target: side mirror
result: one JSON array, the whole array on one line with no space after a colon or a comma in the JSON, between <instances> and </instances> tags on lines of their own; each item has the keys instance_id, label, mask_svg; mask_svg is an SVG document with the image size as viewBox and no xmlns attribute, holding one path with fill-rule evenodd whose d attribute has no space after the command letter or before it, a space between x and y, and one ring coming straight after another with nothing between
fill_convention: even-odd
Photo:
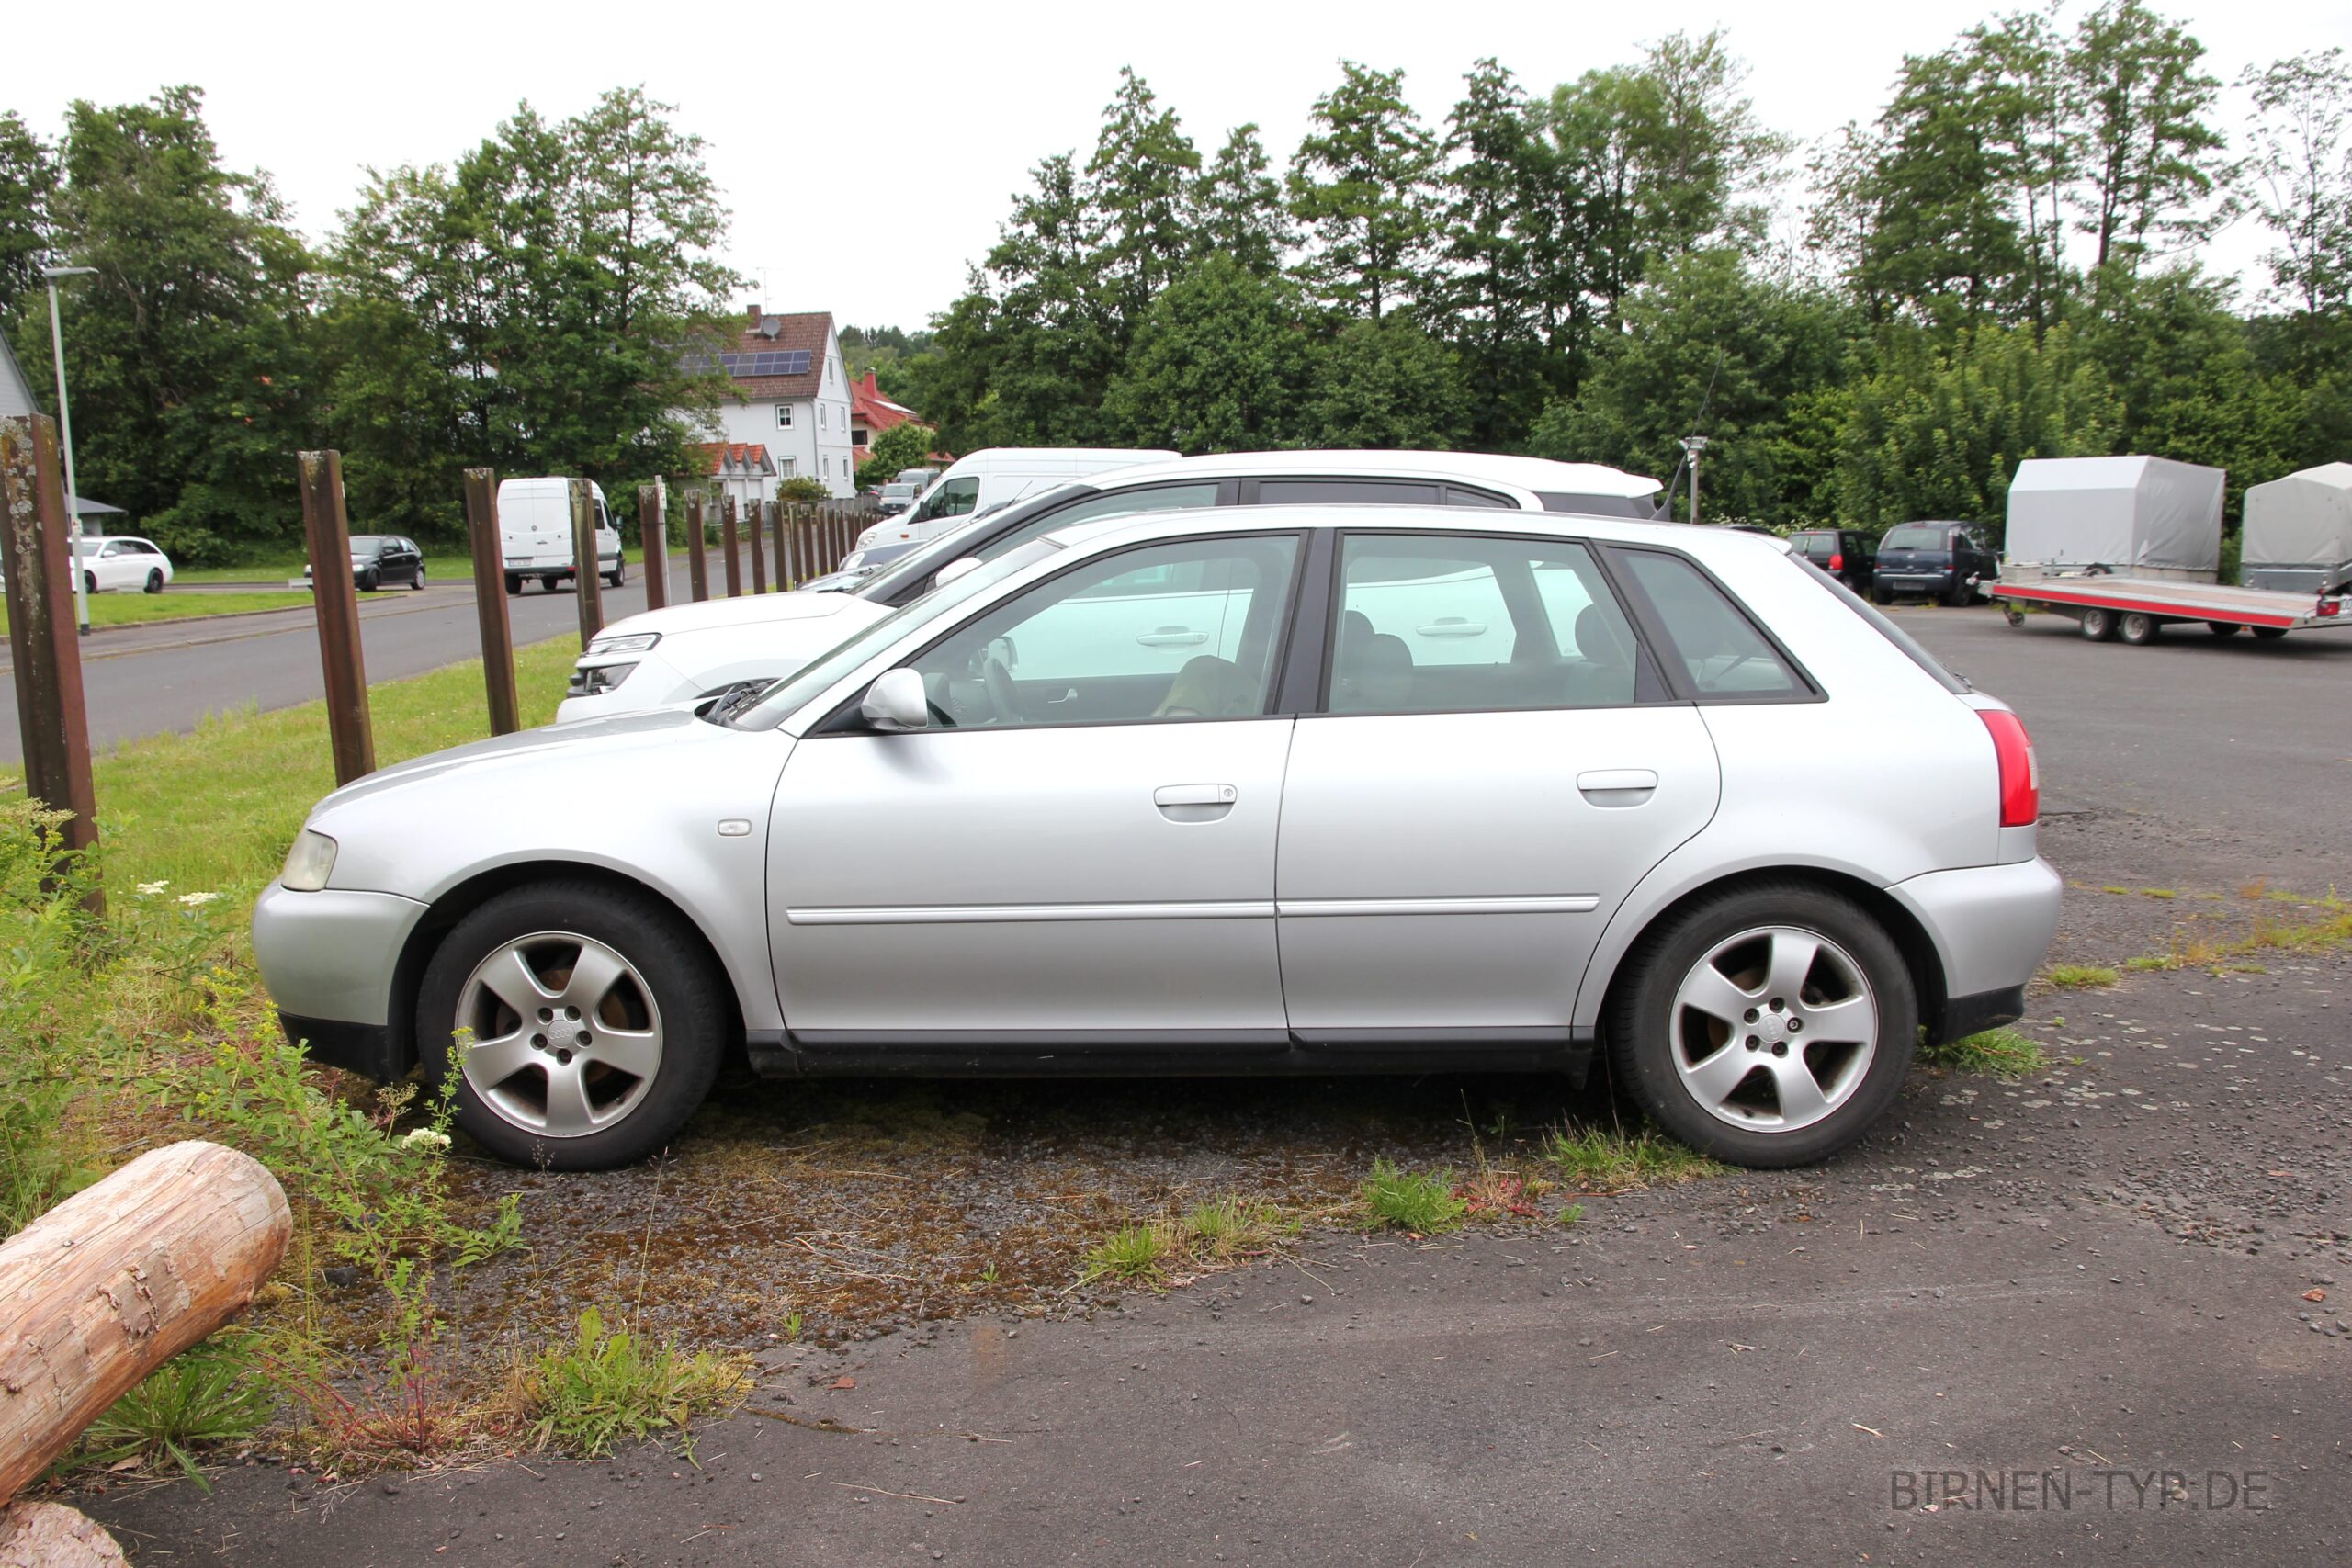
<instances>
[{"instance_id":1,"label":"side mirror","mask_svg":"<svg viewBox=\"0 0 2352 1568\"><path fill-rule=\"evenodd\" d=\"M978 568L982 563L977 557L965 557L950 562L938 569L933 577L933 587L944 586Z\"/></svg>"},{"instance_id":2,"label":"side mirror","mask_svg":"<svg viewBox=\"0 0 2352 1568\"><path fill-rule=\"evenodd\" d=\"M901 667L886 671L870 685L861 706L861 716L874 729L887 734L926 729L930 724L929 704L922 675L911 668Z\"/></svg>"}]
</instances>

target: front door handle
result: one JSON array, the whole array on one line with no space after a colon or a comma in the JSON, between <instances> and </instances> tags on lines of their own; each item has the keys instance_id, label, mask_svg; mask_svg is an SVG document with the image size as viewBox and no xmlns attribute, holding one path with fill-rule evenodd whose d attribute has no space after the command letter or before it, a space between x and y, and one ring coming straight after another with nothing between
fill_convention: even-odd
<instances>
[{"instance_id":1,"label":"front door handle","mask_svg":"<svg viewBox=\"0 0 2352 1568\"><path fill-rule=\"evenodd\" d=\"M1652 797L1659 783L1656 771L1644 769L1588 770L1579 773L1576 781L1579 792L1594 806L1605 807L1623 807L1641 805Z\"/></svg>"},{"instance_id":2,"label":"front door handle","mask_svg":"<svg viewBox=\"0 0 2352 1568\"><path fill-rule=\"evenodd\" d=\"M1153 801L1163 816L1172 821L1190 823L1216 821L1229 814L1238 797L1238 789L1231 784L1200 784L1161 786L1153 792Z\"/></svg>"},{"instance_id":3,"label":"front door handle","mask_svg":"<svg viewBox=\"0 0 2352 1568\"><path fill-rule=\"evenodd\" d=\"M1154 632L1139 635L1136 640L1141 646L1151 648L1198 646L1207 640L1208 633L1179 626L1171 626L1159 628Z\"/></svg>"}]
</instances>

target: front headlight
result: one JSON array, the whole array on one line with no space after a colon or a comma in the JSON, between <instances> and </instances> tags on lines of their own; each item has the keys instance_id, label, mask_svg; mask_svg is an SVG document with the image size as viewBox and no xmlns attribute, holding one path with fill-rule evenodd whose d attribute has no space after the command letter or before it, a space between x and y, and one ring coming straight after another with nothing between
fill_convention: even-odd
<instances>
[{"instance_id":1,"label":"front headlight","mask_svg":"<svg viewBox=\"0 0 2352 1568\"><path fill-rule=\"evenodd\" d=\"M337 855L337 844L334 839L306 829L298 837L289 850L281 872L280 882L285 888L296 891L319 891L327 886Z\"/></svg>"},{"instance_id":2,"label":"front headlight","mask_svg":"<svg viewBox=\"0 0 2352 1568\"><path fill-rule=\"evenodd\" d=\"M598 695L617 688L637 667L637 662L598 665L583 665L575 667L568 685L567 695L573 697Z\"/></svg>"},{"instance_id":3,"label":"front headlight","mask_svg":"<svg viewBox=\"0 0 2352 1568\"><path fill-rule=\"evenodd\" d=\"M642 633L594 640L586 651L591 655L601 655L648 651L661 640L660 633Z\"/></svg>"}]
</instances>

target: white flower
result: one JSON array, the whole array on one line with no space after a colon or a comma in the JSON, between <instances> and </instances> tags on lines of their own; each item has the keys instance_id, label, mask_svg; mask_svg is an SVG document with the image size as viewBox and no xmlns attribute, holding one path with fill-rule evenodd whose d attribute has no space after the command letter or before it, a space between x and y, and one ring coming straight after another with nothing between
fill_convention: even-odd
<instances>
[{"instance_id":1,"label":"white flower","mask_svg":"<svg viewBox=\"0 0 2352 1568\"><path fill-rule=\"evenodd\" d=\"M429 1127L420 1127L410 1132L401 1141L402 1146L413 1149L422 1149L435 1152L446 1151L450 1145L451 1141L447 1134Z\"/></svg>"},{"instance_id":2,"label":"white flower","mask_svg":"<svg viewBox=\"0 0 2352 1568\"><path fill-rule=\"evenodd\" d=\"M216 900L222 896L217 892L193 892L179 896L177 902L184 907L194 908L201 907Z\"/></svg>"},{"instance_id":3,"label":"white flower","mask_svg":"<svg viewBox=\"0 0 2352 1568\"><path fill-rule=\"evenodd\" d=\"M136 884L136 892L141 896L152 896L164 891L170 885L166 879Z\"/></svg>"}]
</instances>

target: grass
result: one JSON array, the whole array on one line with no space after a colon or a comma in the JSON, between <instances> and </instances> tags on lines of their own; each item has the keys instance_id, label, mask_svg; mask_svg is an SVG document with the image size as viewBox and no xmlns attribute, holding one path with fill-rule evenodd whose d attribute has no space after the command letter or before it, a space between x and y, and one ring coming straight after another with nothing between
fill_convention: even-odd
<instances>
[{"instance_id":1,"label":"grass","mask_svg":"<svg viewBox=\"0 0 2352 1568\"><path fill-rule=\"evenodd\" d=\"M107 592L88 596L88 606L93 627L107 627L310 606L312 597L308 592L237 593L158 594ZM5 610L0 610L0 633L5 633L6 623Z\"/></svg>"},{"instance_id":2,"label":"grass","mask_svg":"<svg viewBox=\"0 0 2352 1568\"><path fill-rule=\"evenodd\" d=\"M1172 1227L1165 1221L1127 1224L1086 1253L1081 1284L1106 1280L1140 1283L1159 1280L1176 1248Z\"/></svg>"},{"instance_id":3,"label":"grass","mask_svg":"<svg viewBox=\"0 0 2352 1568\"><path fill-rule=\"evenodd\" d=\"M191 1348L172 1359L116 1402L85 1430L72 1461L75 1466L110 1470L153 1469L172 1461L208 1491L193 1455L202 1445L246 1440L261 1429L273 1416L277 1402L273 1385L259 1376L252 1358L239 1339L216 1339Z\"/></svg>"},{"instance_id":4,"label":"grass","mask_svg":"<svg viewBox=\"0 0 2352 1568\"><path fill-rule=\"evenodd\" d=\"M1632 1189L1677 1184L1723 1173L1725 1168L1646 1126L1634 1133L1595 1127L1554 1132L1542 1146L1543 1156L1558 1168L1563 1183L1583 1193L1610 1193Z\"/></svg>"},{"instance_id":5,"label":"grass","mask_svg":"<svg viewBox=\"0 0 2352 1568\"><path fill-rule=\"evenodd\" d=\"M2111 987L2119 983L2120 976L2115 968L2095 965L2062 964L2047 966L2041 977L2053 988L2088 988Z\"/></svg>"},{"instance_id":6,"label":"grass","mask_svg":"<svg viewBox=\"0 0 2352 1568\"><path fill-rule=\"evenodd\" d=\"M2332 900L2321 905L2334 912L2318 920L2286 925L2259 918L2247 936L2225 939L2197 937L2177 942L2166 953L2138 955L2124 962L2123 968L2131 973L2205 969L2220 973L2267 973L2261 964L2231 962L2252 954L2272 952L2306 954L2332 951L2352 942L2352 912L2345 912Z\"/></svg>"},{"instance_id":7,"label":"grass","mask_svg":"<svg viewBox=\"0 0 2352 1568\"><path fill-rule=\"evenodd\" d=\"M1391 1227L1423 1236L1442 1234L1462 1228L1471 1205L1456 1193L1453 1171L1408 1172L1384 1158L1375 1161L1372 1175L1360 1186L1359 1196L1365 1216L1365 1228Z\"/></svg>"},{"instance_id":8,"label":"grass","mask_svg":"<svg viewBox=\"0 0 2352 1568\"><path fill-rule=\"evenodd\" d=\"M2048 1067L2048 1059L2041 1044L2013 1029L1998 1028L1955 1041L1922 1048L1917 1058L1922 1064L1947 1070L1981 1075L2014 1081L2039 1074Z\"/></svg>"},{"instance_id":9,"label":"grass","mask_svg":"<svg viewBox=\"0 0 2352 1568\"><path fill-rule=\"evenodd\" d=\"M2160 900L2173 900L2178 897L2177 890L2166 888L2152 888L2140 889L2143 896Z\"/></svg>"},{"instance_id":10,"label":"grass","mask_svg":"<svg viewBox=\"0 0 2352 1568\"><path fill-rule=\"evenodd\" d=\"M606 1457L620 1443L684 1433L695 1419L730 1413L752 1387L749 1357L702 1352L686 1355L666 1341L655 1342L625 1329L605 1330L600 1312L592 1307L581 1313L572 1338L548 1347L515 1367L508 1394L533 1446L592 1459Z\"/></svg>"}]
</instances>

